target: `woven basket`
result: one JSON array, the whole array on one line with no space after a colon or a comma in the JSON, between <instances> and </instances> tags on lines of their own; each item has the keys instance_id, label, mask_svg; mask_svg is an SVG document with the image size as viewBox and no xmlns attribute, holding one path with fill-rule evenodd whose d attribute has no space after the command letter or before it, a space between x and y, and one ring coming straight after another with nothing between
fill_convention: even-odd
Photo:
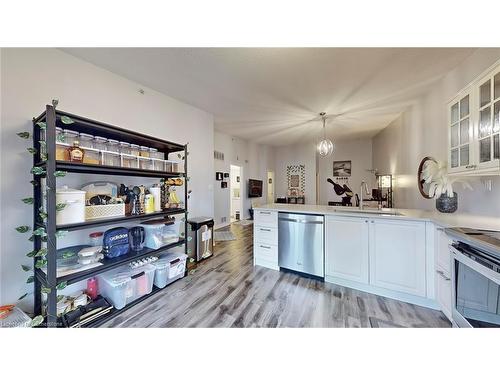
<instances>
[{"instance_id":1,"label":"woven basket","mask_svg":"<svg viewBox=\"0 0 500 375\"><path fill-rule=\"evenodd\" d=\"M122 216L125 216L125 203L120 203L118 204L99 205L87 206L85 208L85 216L86 220L98 219L103 218Z\"/></svg>"}]
</instances>

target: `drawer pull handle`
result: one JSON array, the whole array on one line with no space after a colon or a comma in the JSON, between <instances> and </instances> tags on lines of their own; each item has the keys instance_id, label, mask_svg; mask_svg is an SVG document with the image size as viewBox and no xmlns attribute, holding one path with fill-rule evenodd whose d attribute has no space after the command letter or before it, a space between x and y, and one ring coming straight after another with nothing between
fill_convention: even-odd
<instances>
[{"instance_id":1,"label":"drawer pull handle","mask_svg":"<svg viewBox=\"0 0 500 375\"><path fill-rule=\"evenodd\" d=\"M436 272L447 281L450 281L450 278L445 275L443 271L437 270Z\"/></svg>"},{"instance_id":2,"label":"drawer pull handle","mask_svg":"<svg viewBox=\"0 0 500 375\"><path fill-rule=\"evenodd\" d=\"M268 211L262 211L264 212L260 212L260 214L270 215L272 213Z\"/></svg>"},{"instance_id":3,"label":"drawer pull handle","mask_svg":"<svg viewBox=\"0 0 500 375\"><path fill-rule=\"evenodd\" d=\"M272 248L269 246L260 245L261 248L270 249Z\"/></svg>"},{"instance_id":4,"label":"drawer pull handle","mask_svg":"<svg viewBox=\"0 0 500 375\"><path fill-rule=\"evenodd\" d=\"M270 232L272 230L268 229L260 228L260 231Z\"/></svg>"}]
</instances>

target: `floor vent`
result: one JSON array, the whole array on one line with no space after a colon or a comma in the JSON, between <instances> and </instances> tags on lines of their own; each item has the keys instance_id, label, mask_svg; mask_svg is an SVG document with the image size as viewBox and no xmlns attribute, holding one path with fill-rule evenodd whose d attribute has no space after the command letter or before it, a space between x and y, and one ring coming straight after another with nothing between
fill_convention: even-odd
<instances>
[{"instance_id":1,"label":"floor vent","mask_svg":"<svg viewBox=\"0 0 500 375\"><path fill-rule=\"evenodd\" d=\"M219 151L215 151L214 149L214 157L217 161L218 160L224 161L224 153Z\"/></svg>"}]
</instances>

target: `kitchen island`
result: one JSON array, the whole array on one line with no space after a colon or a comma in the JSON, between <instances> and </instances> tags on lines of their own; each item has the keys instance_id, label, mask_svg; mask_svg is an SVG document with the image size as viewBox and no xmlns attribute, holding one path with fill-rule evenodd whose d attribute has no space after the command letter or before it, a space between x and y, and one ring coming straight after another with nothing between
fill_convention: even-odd
<instances>
[{"instance_id":1,"label":"kitchen island","mask_svg":"<svg viewBox=\"0 0 500 375\"><path fill-rule=\"evenodd\" d=\"M443 231L445 227L464 226L496 230L500 230L500 220L494 218L444 214L430 211L399 209L363 209L348 207L309 205L270 204L254 208L254 265L280 270L279 251L283 244L284 233L280 233L279 213L315 215L323 216L323 233L324 281L427 307L440 308L440 294L447 296L451 287L449 277L443 276L443 280L436 279L436 275L444 274L438 266L449 269L449 253L448 246L450 241ZM302 243L308 244L307 239Z\"/></svg>"}]
</instances>

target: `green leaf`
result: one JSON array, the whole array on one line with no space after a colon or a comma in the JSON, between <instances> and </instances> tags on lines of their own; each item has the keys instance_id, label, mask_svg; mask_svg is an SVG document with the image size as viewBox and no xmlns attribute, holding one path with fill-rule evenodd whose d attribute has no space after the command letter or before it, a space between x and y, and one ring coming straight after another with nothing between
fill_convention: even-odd
<instances>
[{"instance_id":1,"label":"green leaf","mask_svg":"<svg viewBox=\"0 0 500 375\"><path fill-rule=\"evenodd\" d=\"M65 135L63 134L58 134L56 137L56 141L59 142L64 143L65 141Z\"/></svg>"},{"instance_id":2,"label":"green leaf","mask_svg":"<svg viewBox=\"0 0 500 375\"><path fill-rule=\"evenodd\" d=\"M27 283L33 283L34 281L34 276L29 276L26 282Z\"/></svg>"},{"instance_id":3,"label":"green leaf","mask_svg":"<svg viewBox=\"0 0 500 375\"><path fill-rule=\"evenodd\" d=\"M22 201L23 203L28 204L33 204L34 200L32 197L28 197L30 198L23 198Z\"/></svg>"},{"instance_id":4,"label":"green leaf","mask_svg":"<svg viewBox=\"0 0 500 375\"><path fill-rule=\"evenodd\" d=\"M55 171L54 174L55 177L65 177L67 173L66 171Z\"/></svg>"},{"instance_id":5,"label":"green leaf","mask_svg":"<svg viewBox=\"0 0 500 375\"><path fill-rule=\"evenodd\" d=\"M46 287L42 287L41 290L41 292L45 294L49 294L51 292L51 288Z\"/></svg>"},{"instance_id":6,"label":"green leaf","mask_svg":"<svg viewBox=\"0 0 500 375\"><path fill-rule=\"evenodd\" d=\"M31 147L27 148L27 151L32 154L36 154L37 150L35 148Z\"/></svg>"},{"instance_id":7,"label":"green leaf","mask_svg":"<svg viewBox=\"0 0 500 375\"><path fill-rule=\"evenodd\" d=\"M26 265L21 265L22 270L26 272L31 271L31 267Z\"/></svg>"},{"instance_id":8,"label":"green leaf","mask_svg":"<svg viewBox=\"0 0 500 375\"><path fill-rule=\"evenodd\" d=\"M67 125L72 124L74 123L74 119L73 121L70 117L66 116L61 116L61 121L62 123Z\"/></svg>"},{"instance_id":9,"label":"green leaf","mask_svg":"<svg viewBox=\"0 0 500 375\"><path fill-rule=\"evenodd\" d=\"M29 293L25 293L25 294L19 297L18 300L21 300L25 298L28 294Z\"/></svg>"},{"instance_id":10,"label":"green leaf","mask_svg":"<svg viewBox=\"0 0 500 375\"><path fill-rule=\"evenodd\" d=\"M40 156L40 157L42 161L46 161L48 160L48 156L47 153L42 153Z\"/></svg>"},{"instance_id":11,"label":"green leaf","mask_svg":"<svg viewBox=\"0 0 500 375\"><path fill-rule=\"evenodd\" d=\"M28 241L33 242L34 240L34 235L31 235L28 239Z\"/></svg>"},{"instance_id":12,"label":"green leaf","mask_svg":"<svg viewBox=\"0 0 500 375\"><path fill-rule=\"evenodd\" d=\"M40 127L40 128L45 130L46 128L46 123L44 122L37 122L36 125Z\"/></svg>"},{"instance_id":13,"label":"green leaf","mask_svg":"<svg viewBox=\"0 0 500 375\"><path fill-rule=\"evenodd\" d=\"M40 227L41 228L37 228L34 232L33 230L33 235L45 237L43 236L46 236L46 233L44 228Z\"/></svg>"},{"instance_id":14,"label":"green leaf","mask_svg":"<svg viewBox=\"0 0 500 375\"><path fill-rule=\"evenodd\" d=\"M190 236L188 236L188 242L192 241L192 237Z\"/></svg>"},{"instance_id":15,"label":"green leaf","mask_svg":"<svg viewBox=\"0 0 500 375\"><path fill-rule=\"evenodd\" d=\"M190 258L189 261L191 263L192 263L196 260L194 258Z\"/></svg>"},{"instance_id":16,"label":"green leaf","mask_svg":"<svg viewBox=\"0 0 500 375\"><path fill-rule=\"evenodd\" d=\"M35 317L34 317L31 322L30 326L33 327L39 326L39 325L43 323L44 319L44 317L40 315L39 315Z\"/></svg>"},{"instance_id":17,"label":"green leaf","mask_svg":"<svg viewBox=\"0 0 500 375\"><path fill-rule=\"evenodd\" d=\"M70 251L66 251L68 252L64 252L62 255L62 258L65 259L72 257L76 254L75 253Z\"/></svg>"},{"instance_id":18,"label":"green leaf","mask_svg":"<svg viewBox=\"0 0 500 375\"><path fill-rule=\"evenodd\" d=\"M35 180L31 180L30 183L34 186L38 186L38 184Z\"/></svg>"},{"instance_id":19,"label":"green leaf","mask_svg":"<svg viewBox=\"0 0 500 375\"><path fill-rule=\"evenodd\" d=\"M47 248L42 248L34 255L37 257L42 257L46 255L48 251L47 252Z\"/></svg>"},{"instance_id":20,"label":"green leaf","mask_svg":"<svg viewBox=\"0 0 500 375\"><path fill-rule=\"evenodd\" d=\"M47 213L46 213L42 211L42 212L39 213L39 215L42 219L43 220L47 218L48 217Z\"/></svg>"},{"instance_id":21,"label":"green leaf","mask_svg":"<svg viewBox=\"0 0 500 375\"><path fill-rule=\"evenodd\" d=\"M65 203L59 203L57 204L56 205L56 211L60 211L65 210L63 209L67 206L66 205Z\"/></svg>"},{"instance_id":22,"label":"green leaf","mask_svg":"<svg viewBox=\"0 0 500 375\"><path fill-rule=\"evenodd\" d=\"M177 156L180 160L182 157L182 155L181 154L177 154Z\"/></svg>"},{"instance_id":23,"label":"green leaf","mask_svg":"<svg viewBox=\"0 0 500 375\"><path fill-rule=\"evenodd\" d=\"M24 139L29 139L30 135L30 133L28 132L21 132L17 133L18 136Z\"/></svg>"},{"instance_id":24,"label":"green leaf","mask_svg":"<svg viewBox=\"0 0 500 375\"><path fill-rule=\"evenodd\" d=\"M39 141L38 141L40 145L45 146L46 146L46 141L42 140L41 140Z\"/></svg>"},{"instance_id":25,"label":"green leaf","mask_svg":"<svg viewBox=\"0 0 500 375\"><path fill-rule=\"evenodd\" d=\"M15 228L17 232L21 233L25 233L29 231L31 229L30 226L29 226L23 225L25 226L20 226Z\"/></svg>"},{"instance_id":26,"label":"green leaf","mask_svg":"<svg viewBox=\"0 0 500 375\"><path fill-rule=\"evenodd\" d=\"M68 232L69 231L65 231L61 230L62 231L58 231L55 233L56 237L61 238L63 238Z\"/></svg>"},{"instance_id":27,"label":"green leaf","mask_svg":"<svg viewBox=\"0 0 500 375\"><path fill-rule=\"evenodd\" d=\"M61 302L60 301L65 298L65 296L63 295L58 295L57 298L57 302Z\"/></svg>"},{"instance_id":28,"label":"green leaf","mask_svg":"<svg viewBox=\"0 0 500 375\"><path fill-rule=\"evenodd\" d=\"M35 265L35 268L39 269L44 267L47 263L47 260L45 259L41 259L37 261Z\"/></svg>"},{"instance_id":29,"label":"green leaf","mask_svg":"<svg viewBox=\"0 0 500 375\"><path fill-rule=\"evenodd\" d=\"M36 255L36 251L34 250L26 254L26 256L31 258L35 256Z\"/></svg>"},{"instance_id":30,"label":"green leaf","mask_svg":"<svg viewBox=\"0 0 500 375\"><path fill-rule=\"evenodd\" d=\"M46 173L45 169L44 169L41 167L34 167L31 169L31 173L35 175L42 175Z\"/></svg>"},{"instance_id":31,"label":"green leaf","mask_svg":"<svg viewBox=\"0 0 500 375\"><path fill-rule=\"evenodd\" d=\"M67 282L65 281L63 282L62 282L56 285L56 289L58 290L62 290L66 288L67 284Z\"/></svg>"}]
</instances>

